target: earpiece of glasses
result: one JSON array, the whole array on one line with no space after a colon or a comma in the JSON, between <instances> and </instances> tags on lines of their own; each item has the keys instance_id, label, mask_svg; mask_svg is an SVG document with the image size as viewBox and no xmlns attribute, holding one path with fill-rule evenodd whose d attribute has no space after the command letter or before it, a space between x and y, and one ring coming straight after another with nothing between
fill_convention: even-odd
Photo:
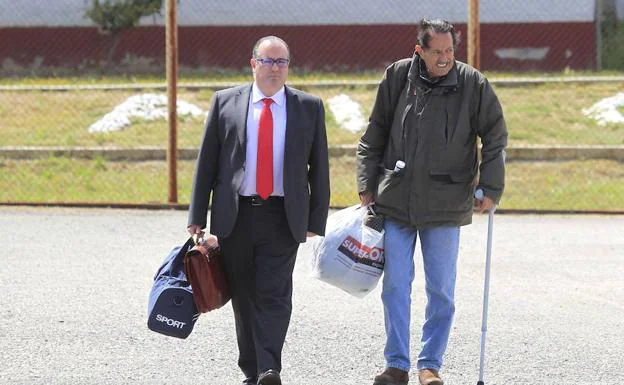
<instances>
[{"instance_id":1,"label":"earpiece of glasses","mask_svg":"<svg viewBox=\"0 0 624 385\"><path fill-rule=\"evenodd\" d=\"M267 67L272 67L275 63L279 68L283 68L287 67L290 61L289 59L281 58L276 59L268 58L255 58L254 60L262 65L262 66Z\"/></svg>"}]
</instances>

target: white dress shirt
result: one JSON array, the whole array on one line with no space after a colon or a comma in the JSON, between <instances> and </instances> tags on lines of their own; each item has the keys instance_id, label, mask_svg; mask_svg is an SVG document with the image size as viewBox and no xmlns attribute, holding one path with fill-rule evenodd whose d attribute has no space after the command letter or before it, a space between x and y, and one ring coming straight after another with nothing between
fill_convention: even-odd
<instances>
[{"instance_id":1,"label":"white dress shirt","mask_svg":"<svg viewBox=\"0 0 624 385\"><path fill-rule=\"evenodd\" d=\"M256 186L256 178L257 156L259 121L260 115L264 105L262 99L267 97L260 90L254 81L252 87L252 91L250 96L247 120L246 135L246 157L244 177L238 194L246 196L257 195ZM272 96L273 101L271 108L273 119L273 191L271 196L284 196L283 179L283 166L286 128L286 106L285 89L283 86L279 91Z\"/></svg>"}]
</instances>

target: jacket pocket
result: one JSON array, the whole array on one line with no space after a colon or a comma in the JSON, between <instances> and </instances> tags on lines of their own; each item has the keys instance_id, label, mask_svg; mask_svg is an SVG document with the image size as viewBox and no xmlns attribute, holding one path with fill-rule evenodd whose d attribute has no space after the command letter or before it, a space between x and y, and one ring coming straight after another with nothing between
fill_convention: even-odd
<instances>
[{"instance_id":1,"label":"jacket pocket","mask_svg":"<svg viewBox=\"0 0 624 385\"><path fill-rule=\"evenodd\" d=\"M375 202L376 205L395 208L401 208L401 205L406 202L403 183L404 179L404 172L398 173L390 169L382 168L383 172L379 180Z\"/></svg>"},{"instance_id":2,"label":"jacket pocket","mask_svg":"<svg viewBox=\"0 0 624 385\"><path fill-rule=\"evenodd\" d=\"M465 170L448 172L449 171L429 170L429 179L430 187L428 190L428 206L431 211L462 212L472 209L473 200L472 195L474 176L470 169Z\"/></svg>"}]
</instances>

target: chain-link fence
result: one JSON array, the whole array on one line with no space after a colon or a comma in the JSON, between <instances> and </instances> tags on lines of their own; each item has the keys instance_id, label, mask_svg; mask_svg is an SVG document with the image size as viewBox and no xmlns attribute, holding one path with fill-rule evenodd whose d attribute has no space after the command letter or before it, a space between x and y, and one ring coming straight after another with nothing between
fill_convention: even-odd
<instances>
[{"instance_id":1,"label":"chain-link fence","mask_svg":"<svg viewBox=\"0 0 624 385\"><path fill-rule=\"evenodd\" d=\"M94 8L93 0L67 0L18 2L0 0L0 202L164 203L167 199L167 165L164 159L167 140L165 81L165 10L161 0L140 2L161 5L160 11L142 16L138 26L123 28L89 15ZM480 67L493 82L504 109L510 134L507 191L501 208L524 209L624 210L624 107L624 78L619 76L624 68L624 26L618 16L624 6L620 0L533 0L525 2L482 0L480 4ZM178 42L180 70L178 140L178 201L188 203L195 155L210 99L216 89L250 80L249 60L254 42L261 36L278 35L289 43L293 57L289 84L322 97L326 105L328 134L331 148L332 206L342 206L356 203L354 146L365 126L384 67L393 61L413 54L417 20L423 17L442 17L452 22L463 35L456 59L466 61L468 0L393 1L382 5L376 1L252 1L208 2L197 0L178 1ZM589 82L588 76L602 76Z\"/></svg>"},{"instance_id":2,"label":"chain-link fence","mask_svg":"<svg viewBox=\"0 0 624 385\"><path fill-rule=\"evenodd\" d=\"M465 37L468 18L468 0L398 0L382 4L373 0L270 1L240 1L218 2L195 0L180 0L178 7L180 65L186 69L237 70L247 67L251 47L258 37L273 34L283 37L291 46L294 66L302 71L317 70L345 71L358 70L378 70L387 64L412 53L416 31L415 22L422 17L440 17L451 21ZM164 0L112 0L112 3L139 3L143 13L133 13L123 8L93 7L111 0L63 0L19 2L0 0L0 31L2 38L0 49L3 75L72 74L109 67L111 71L144 73L148 71L164 74ZM615 56L611 51L617 47L618 8L624 8L623 0L526 0L520 5L513 1L480 0L479 4L481 27L481 69L488 71L512 71L593 70L605 68L624 69L618 57L602 58L605 52ZM459 46L458 59L466 59L466 44ZM139 26L133 28L129 21L135 20Z\"/></svg>"}]
</instances>

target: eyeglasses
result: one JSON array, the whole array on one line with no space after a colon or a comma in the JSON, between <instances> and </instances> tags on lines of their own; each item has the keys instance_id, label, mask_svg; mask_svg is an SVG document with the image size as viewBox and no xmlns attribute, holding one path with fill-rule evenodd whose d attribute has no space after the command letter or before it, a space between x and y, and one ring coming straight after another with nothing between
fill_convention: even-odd
<instances>
[{"instance_id":1,"label":"eyeglasses","mask_svg":"<svg viewBox=\"0 0 624 385\"><path fill-rule=\"evenodd\" d=\"M273 67L274 63L275 65L276 63L279 68L286 68L288 65L290 61L289 59L281 58L276 59L268 58L254 58L255 61L259 63L264 67Z\"/></svg>"}]
</instances>

